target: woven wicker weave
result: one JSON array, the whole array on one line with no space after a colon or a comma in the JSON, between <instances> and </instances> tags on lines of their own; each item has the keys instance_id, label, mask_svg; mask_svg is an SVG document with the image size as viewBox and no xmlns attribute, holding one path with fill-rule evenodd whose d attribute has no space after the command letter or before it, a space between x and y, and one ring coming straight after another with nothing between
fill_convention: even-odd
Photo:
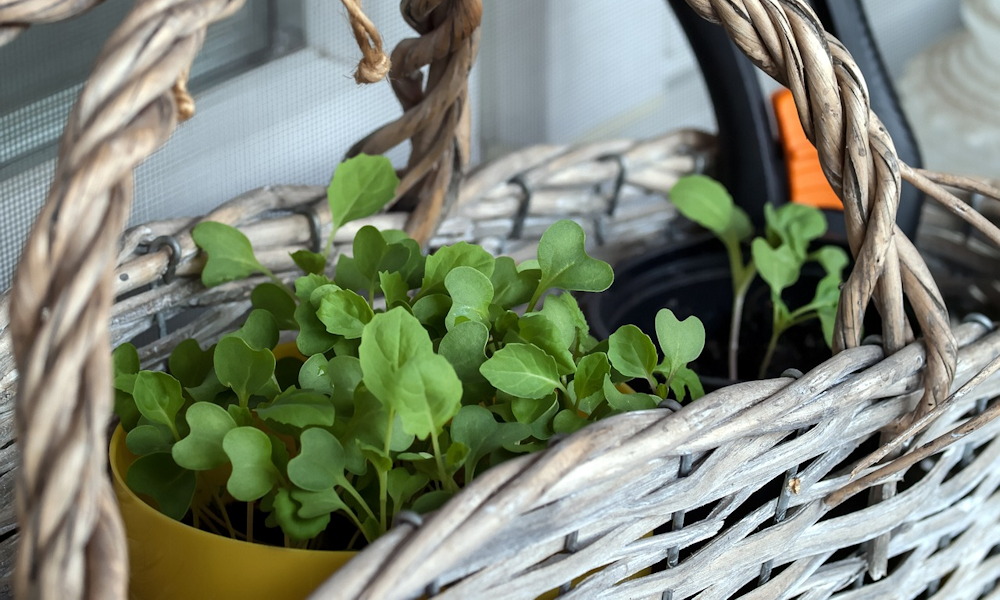
<instances>
[{"instance_id":1,"label":"woven wicker weave","mask_svg":"<svg viewBox=\"0 0 1000 600\"><path fill-rule=\"evenodd\" d=\"M992 244L1000 241L996 228L930 180L991 194L977 183L918 172L896 161L891 141L868 109L863 80L847 53L799 0L688 0L707 19L718 21L761 68L793 89L806 132L819 148L827 176L845 199L845 216L857 264L842 296L837 356L802 377L745 383L725 388L674 414L665 409L621 415L583 430L548 450L495 467L427 520L400 523L321 588L316 597L412 598L422 596L531 598L590 573L566 593L573 598L800 598L977 597L1000 577L1000 561L989 553L1000 541L1000 469L995 468L1000 422L982 419L946 449L896 475L863 470L851 493L875 486L882 503L843 493L853 467L909 415L943 414L915 439L917 448L984 409L1000 391L1000 377L989 378L952 403L944 398L1000 356L1000 334L978 319L953 326L924 260L892 223L901 174L951 207L948 213L932 208L918 239L927 242L930 262L946 270L971 252L982 267L945 279L947 291L980 300L996 297L997 253L975 234L956 237L952 214L974 223ZM147 363L162 359L174 336L214 337L244 310L250 281L204 290L192 277L201 267L188 233L196 219L156 223L134 229L116 246L129 209L132 169L167 138L176 120L174 85L183 78L208 23L240 8L240 0L142 0L110 40L66 127L54 186L23 255L10 302L10 341L19 373L15 417L0 421L4 442L18 438L19 463L11 444L3 444L3 531L12 532L11 487L16 478L19 532L4 543L3 567L18 553L16 588L26 598L123 598L125 577L124 539L105 471L105 425L110 411L109 344L183 313L191 322L142 349ZM548 222L569 214L586 223L611 257L682 232L662 196L678 175L698 169L710 158L711 138L688 131L645 143L615 142L576 148L534 148L486 166L456 186L467 145L466 75L474 57L481 4L475 0L403 2L404 15L423 37L403 43L393 54L392 82L407 112L402 119L357 144L355 151L378 152L411 138L414 150L402 188L404 212L375 217L373 224L407 228L436 244L465 238L498 252L524 252ZM287 270L287 249L322 243L313 230L327 221L320 188L276 187L247 194L205 218L243 225L268 266ZM860 322L873 295L885 325L880 346L860 344ZM36 19L15 11L30 2L0 2L0 37ZM14 377L5 335L2 361L3 407L9 415ZM926 341L915 344L903 311L905 293ZM413 76L429 64L428 89ZM996 204L984 199L982 213L997 215Z\"/></svg>"}]
</instances>

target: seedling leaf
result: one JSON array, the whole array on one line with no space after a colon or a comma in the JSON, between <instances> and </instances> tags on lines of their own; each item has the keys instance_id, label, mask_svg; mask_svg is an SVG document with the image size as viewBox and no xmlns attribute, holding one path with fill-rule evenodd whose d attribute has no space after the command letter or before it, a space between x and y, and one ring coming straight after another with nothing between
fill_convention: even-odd
<instances>
[{"instance_id":1,"label":"seedling leaf","mask_svg":"<svg viewBox=\"0 0 1000 600\"><path fill-rule=\"evenodd\" d=\"M278 478L277 470L271 460L272 449L270 439L263 431L249 426L241 426L229 431L223 438L223 448L232 465L232 472L227 483L227 489L232 496L239 501L248 502L259 499L269 492L277 482Z\"/></svg>"},{"instance_id":2,"label":"seedling leaf","mask_svg":"<svg viewBox=\"0 0 1000 600\"><path fill-rule=\"evenodd\" d=\"M536 346L529 344L512 343L501 348L480 367L480 371L493 386L511 395L524 398L541 399L552 393L561 384L555 359Z\"/></svg>"},{"instance_id":3,"label":"seedling leaf","mask_svg":"<svg viewBox=\"0 0 1000 600\"><path fill-rule=\"evenodd\" d=\"M176 520L182 519L189 509L195 491L196 477L194 472L178 466L166 451L139 457L130 467L126 476L128 487L138 494L147 495L155 501L160 512Z\"/></svg>"},{"instance_id":4,"label":"seedling leaf","mask_svg":"<svg viewBox=\"0 0 1000 600\"><path fill-rule=\"evenodd\" d=\"M648 378L652 373L658 361L657 351L651 339L635 325L628 324L621 327L609 337L609 347L608 356L613 367L625 376L632 378Z\"/></svg>"},{"instance_id":5,"label":"seedling leaf","mask_svg":"<svg viewBox=\"0 0 1000 600\"><path fill-rule=\"evenodd\" d=\"M250 241L242 232L232 226L212 221L198 223L192 230L192 236L195 242L208 256L201 275L202 283L208 287L213 287L229 281L244 279L254 274L265 274L269 272L255 257Z\"/></svg>"},{"instance_id":6,"label":"seedling leaf","mask_svg":"<svg viewBox=\"0 0 1000 600\"><path fill-rule=\"evenodd\" d=\"M538 247L538 260L541 273L540 282L535 294L536 297L553 287L565 290L599 292L607 289L613 281L613 271L608 263L591 257L585 251L585 234L581 226L571 220L561 220L549 227L541 237Z\"/></svg>"},{"instance_id":7,"label":"seedling leaf","mask_svg":"<svg viewBox=\"0 0 1000 600\"><path fill-rule=\"evenodd\" d=\"M348 222L370 216L382 209L394 196L399 180L391 163L386 157L360 154L341 163L336 169L327 190L327 195L334 227L339 228Z\"/></svg>"},{"instance_id":8,"label":"seedling leaf","mask_svg":"<svg viewBox=\"0 0 1000 600\"><path fill-rule=\"evenodd\" d=\"M229 413L220 406L206 402L200 402L192 405L188 410L185 417L190 427L190 433L174 445L171 451L174 460L179 466L196 471L210 470L224 464L229 460L222 446L225 435L231 430L237 427L237 424Z\"/></svg>"}]
</instances>

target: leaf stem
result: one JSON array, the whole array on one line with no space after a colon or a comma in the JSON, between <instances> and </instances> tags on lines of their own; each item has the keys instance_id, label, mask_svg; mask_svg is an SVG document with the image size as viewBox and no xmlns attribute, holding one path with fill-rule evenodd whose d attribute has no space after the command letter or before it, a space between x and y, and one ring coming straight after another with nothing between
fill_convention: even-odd
<instances>
[{"instance_id":1,"label":"leaf stem","mask_svg":"<svg viewBox=\"0 0 1000 600\"><path fill-rule=\"evenodd\" d=\"M225 506L217 492L213 495L213 499L218 509L223 523L230 535L231 539L237 539L238 535L230 520L228 513Z\"/></svg>"},{"instance_id":2,"label":"leaf stem","mask_svg":"<svg viewBox=\"0 0 1000 600\"><path fill-rule=\"evenodd\" d=\"M733 282L733 297L729 337L728 360L728 368L729 378L735 381L738 377L738 367L737 362L739 347L740 333L745 301L748 290L756 274L756 268L752 262L744 267L740 262L732 263L734 277ZM731 251L730 260L741 261L737 246L735 259Z\"/></svg>"},{"instance_id":3,"label":"leaf stem","mask_svg":"<svg viewBox=\"0 0 1000 600\"><path fill-rule=\"evenodd\" d=\"M758 374L758 379L763 379L773 357L779 337L790 325L780 320L779 307L778 302L773 302L773 320L772 333L763 359Z\"/></svg>"},{"instance_id":4,"label":"leaf stem","mask_svg":"<svg viewBox=\"0 0 1000 600\"><path fill-rule=\"evenodd\" d=\"M355 488L345 479L341 479L337 483L358 503L368 516L375 520L377 520L376 516L363 498ZM360 519L356 523L361 526Z\"/></svg>"},{"instance_id":5,"label":"leaf stem","mask_svg":"<svg viewBox=\"0 0 1000 600\"><path fill-rule=\"evenodd\" d=\"M332 250L333 243L338 229L337 225L331 225L331 231L323 250L322 254L328 258Z\"/></svg>"},{"instance_id":6,"label":"leaf stem","mask_svg":"<svg viewBox=\"0 0 1000 600\"><path fill-rule=\"evenodd\" d=\"M441 481L447 491L454 493L458 491L458 486L451 477L447 474L441 454L437 433L431 430L430 436L435 460Z\"/></svg>"},{"instance_id":7,"label":"leaf stem","mask_svg":"<svg viewBox=\"0 0 1000 600\"><path fill-rule=\"evenodd\" d=\"M545 291L549 288L548 283L544 281L540 281L538 286L532 296L528 304L528 308L527 312L535 312L537 305Z\"/></svg>"},{"instance_id":8,"label":"leaf stem","mask_svg":"<svg viewBox=\"0 0 1000 600\"><path fill-rule=\"evenodd\" d=\"M378 469L379 491L379 522L381 533L387 531L387 525L388 521L387 514L387 486L387 473ZM389 456L395 418L395 410L391 408L388 411L388 421L386 431L386 435L383 448L383 452L386 457Z\"/></svg>"}]
</instances>

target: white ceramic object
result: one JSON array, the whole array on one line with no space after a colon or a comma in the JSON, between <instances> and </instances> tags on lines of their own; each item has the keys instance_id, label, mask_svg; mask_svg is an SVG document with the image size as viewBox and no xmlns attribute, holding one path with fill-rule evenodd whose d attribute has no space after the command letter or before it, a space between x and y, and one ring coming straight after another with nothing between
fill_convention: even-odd
<instances>
[{"instance_id":1,"label":"white ceramic object","mask_svg":"<svg viewBox=\"0 0 1000 600\"><path fill-rule=\"evenodd\" d=\"M939 170L1000 179L1000 0L962 0L961 17L964 28L917 56L907 67L898 87L901 102L919 143L925 166Z\"/></svg>"}]
</instances>

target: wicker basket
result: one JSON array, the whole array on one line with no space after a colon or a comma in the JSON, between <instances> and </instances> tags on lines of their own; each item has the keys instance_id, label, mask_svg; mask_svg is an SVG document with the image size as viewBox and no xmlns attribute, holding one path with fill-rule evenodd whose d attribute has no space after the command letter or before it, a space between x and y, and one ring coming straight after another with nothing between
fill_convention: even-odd
<instances>
[{"instance_id":1,"label":"wicker basket","mask_svg":"<svg viewBox=\"0 0 1000 600\"><path fill-rule=\"evenodd\" d=\"M728 386L675 413L664 409L620 415L582 430L546 450L494 467L432 516L401 522L320 589L316 598L533 598L557 587L571 598L978 598L1000 578L1000 561L991 550L1000 543L1000 422L994 421L1000 378L988 376L1000 355L1000 333L983 317L952 324L923 260L892 225L901 173L950 207L928 206L918 238L947 295L956 297L965 310L998 297L998 230L932 180L967 189L981 214L1000 215L996 193L976 182L917 171L896 162L891 142L868 109L862 81L845 49L824 33L801 0L688 1L702 16L720 23L761 68L792 87L806 129L817 144L828 176L845 198L847 226L858 265L843 292L838 339L844 351L805 375ZM2 341L3 452L0 566L8 574L17 555L16 588L29 598L124 598L126 573L122 531L106 475L106 425L110 409L108 345L157 326L162 334L140 351L144 362L154 365L183 336L212 340L245 311L252 280L205 290L195 279L201 265L189 233L199 218L153 223L130 230L118 241L130 206L131 170L168 137L174 125L182 80L208 23L239 8L239 0L143 0L112 37L67 126L53 189L24 253L15 286L2 305L12 313ZM499 253L529 252L547 223L568 215L583 223L605 257L615 259L686 232L663 196L679 175L699 170L712 160L713 139L689 130L651 141L531 148L482 167L452 186L465 152L465 77L475 54L479 0L403 1L403 13L424 37L399 51L393 78L408 114L360 143L356 151L380 152L410 136L414 150L403 186L419 203L369 220L377 226L403 226L434 245L469 239ZM240 225L265 263L279 273L290 270L287 250L318 245L328 219L322 189L290 186L261 189L235 199L204 218ZM905 455L850 476L861 458L888 440L910 414L938 417L914 439ZM0 44L27 23L65 16L51 11L21 12L32 2L0 2ZM880 345L861 344L858 325L874 293L886 325ZM912 344L902 308L904 290L926 339ZM409 75L430 63L435 86L423 92ZM956 226L956 214L986 233ZM347 226L336 243L346 244L355 230ZM377 41L356 16L357 31Z\"/></svg>"}]
</instances>

